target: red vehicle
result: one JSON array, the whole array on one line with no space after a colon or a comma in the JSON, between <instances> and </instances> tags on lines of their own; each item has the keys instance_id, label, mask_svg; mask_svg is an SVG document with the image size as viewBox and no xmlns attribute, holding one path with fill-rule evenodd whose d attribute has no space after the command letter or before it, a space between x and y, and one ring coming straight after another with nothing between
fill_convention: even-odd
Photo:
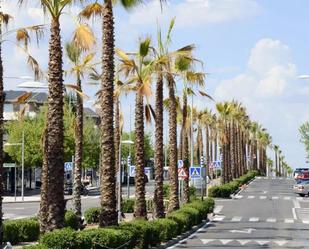
<instances>
[{"instance_id":1,"label":"red vehicle","mask_svg":"<svg viewBox=\"0 0 309 249\"><path fill-rule=\"evenodd\" d=\"M309 179L309 172L300 172L297 176L297 180Z\"/></svg>"}]
</instances>

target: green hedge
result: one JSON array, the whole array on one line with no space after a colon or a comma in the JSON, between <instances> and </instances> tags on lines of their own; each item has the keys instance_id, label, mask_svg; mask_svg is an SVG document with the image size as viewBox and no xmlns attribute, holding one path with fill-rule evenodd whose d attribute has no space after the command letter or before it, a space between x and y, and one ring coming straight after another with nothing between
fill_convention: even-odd
<instances>
[{"instance_id":1,"label":"green hedge","mask_svg":"<svg viewBox=\"0 0 309 249\"><path fill-rule=\"evenodd\" d=\"M36 241L38 240L40 235L39 223L38 218L35 217L31 218L15 220L6 220L3 222L4 228L3 238L4 242L9 242L14 245L19 243L22 242L29 242ZM78 221L76 216L73 211L67 211L65 215L65 226L74 229L78 229Z\"/></svg>"},{"instance_id":2,"label":"green hedge","mask_svg":"<svg viewBox=\"0 0 309 249\"><path fill-rule=\"evenodd\" d=\"M30 249L81 249L79 248L88 249L116 248L120 247L130 249L145 249L159 245L161 242L165 242L187 231L195 225L199 224L207 217L207 213L212 212L214 207L214 201L210 198L203 200L196 200L188 204L184 205L178 210L168 214L166 218L159 219L151 221L141 220L134 220L129 222L125 222L113 227L76 231L70 228L66 228L61 230L56 230L52 232L42 235L38 245L25 248Z\"/></svg>"},{"instance_id":3,"label":"green hedge","mask_svg":"<svg viewBox=\"0 0 309 249\"><path fill-rule=\"evenodd\" d=\"M95 207L97 208L90 208L85 211L84 216L85 220L87 223L88 224L98 223L99 221L100 214L101 212L101 208L99 207Z\"/></svg>"},{"instance_id":4,"label":"green hedge","mask_svg":"<svg viewBox=\"0 0 309 249\"><path fill-rule=\"evenodd\" d=\"M260 174L256 171L251 171L246 174L228 183L222 185L209 188L209 192L208 193L210 197L225 198L230 198L231 194L232 194L238 190L240 186L247 183L256 176Z\"/></svg>"}]
</instances>

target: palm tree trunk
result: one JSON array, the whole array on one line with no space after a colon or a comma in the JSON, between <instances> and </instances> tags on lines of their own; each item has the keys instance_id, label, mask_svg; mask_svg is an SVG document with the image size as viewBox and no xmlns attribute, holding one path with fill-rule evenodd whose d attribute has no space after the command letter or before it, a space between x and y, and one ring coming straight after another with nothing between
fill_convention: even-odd
<instances>
[{"instance_id":1,"label":"palm tree trunk","mask_svg":"<svg viewBox=\"0 0 309 249\"><path fill-rule=\"evenodd\" d=\"M51 36L49 46L49 68L48 72L49 84L49 93L47 119L47 137L48 143L45 151L46 155L48 171L47 170L48 198L48 216L46 229L50 231L64 226L64 214L65 210L64 193L64 161L63 156L64 150L63 146L64 136L63 111L63 102L62 55L60 24L58 20L52 20L51 27Z\"/></svg>"},{"instance_id":2,"label":"palm tree trunk","mask_svg":"<svg viewBox=\"0 0 309 249\"><path fill-rule=\"evenodd\" d=\"M277 150L275 150L275 168L276 172L275 170L275 175L277 178L278 172L278 161Z\"/></svg>"},{"instance_id":3,"label":"palm tree trunk","mask_svg":"<svg viewBox=\"0 0 309 249\"><path fill-rule=\"evenodd\" d=\"M136 93L135 114L135 123L136 141L135 148L136 146L135 157L136 168L135 173L135 198L136 196L134 215L135 218L140 218L147 219L146 203L145 196L145 182L144 163L145 165L144 156L144 115L143 96L138 92ZM137 89L140 89L142 85L142 82L138 82Z\"/></svg>"},{"instance_id":4,"label":"palm tree trunk","mask_svg":"<svg viewBox=\"0 0 309 249\"><path fill-rule=\"evenodd\" d=\"M115 125L114 130L114 137L115 157L115 173L116 171L115 177L117 180L117 176L119 172L121 169L119 158L119 153L121 141L120 114L120 105L119 96L118 96L114 98L114 114L115 118L114 121ZM121 197L122 195L123 194L118 192L121 191L121 188L119 188L119 184L116 184L116 197L117 201L120 195ZM121 181L121 176L119 180Z\"/></svg>"},{"instance_id":5,"label":"palm tree trunk","mask_svg":"<svg viewBox=\"0 0 309 249\"><path fill-rule=\"evenodd\" d=\"M159 75L156 86L156 93L155 114L156 112L155 119L155 159L154 157L155 163L155 179L154 202L154 218L163 218L165 214L164 215L163 184L163 170L164 166L163 164L164 160L163 135L163 81L162 74Z\"/></svg>"},{"instance_id":6,"label":"palm tree trunk","mask_svg":"<svg viewBox=\"0 0 309 249\"><path fill-rule=\"evenodd\" d=\"M77 93L76 112L76 120L75 143L75 154L74 177L73 200L73 206L74 212L77 216L78 220L81 221L81 215L82 217L81 208L81 193L82 189L81 176L82 165L83 153L83 101L82 97L78 94ZM80 92L82 92L81 80L79 74L77 74L77 87Z\"/></svg>"},{"instance_id":7,"label":"palm tree trunk","mask_svg":"<svg viewBox=\"0 0 309 249\"><path fill-rule=\"evenodd\" d=\"M209 127L210 126L206 125L205 130L205 134L206 140L205 144L206 148L206 165L209 165L211 161L210 158L210 140L209 131Z\"/></svg>"},{"instance_id":8,"label":"palm tree trunk","mask_svg":"<svg viewBox=\"0 0 309 249\"><path fill-rule=\"evenodd\" d=\"M183 130L182 136L183 146L183 151L181 152L183 156L182 158L184 163L184 168L188 175L189 173L189 148L188 133L186 128L187 118L187 92L185 91L183 95L183 110L182 117L183 115L182 126L182 132ZM183 194L184 201L185 203L189 203L190 202L189 187L189 178L185 178L187 179L184 179L184 187Z\"/></svg>"},{"instance_id":9,"label":"palm tree trunk","mask_svg":"<svg viewBox=\"0 0 309 249\"><path fill-rule=\"evenodd\" d=\"M117 224L116 198L115 187L116 184L115 171L114 132L113 121L114 115L113 106L114 84L114 22L112 2L111 0L106 0L104 4L104 8L102 22L103 37L102 42L102 70L103 72L101 86L101 93L99 97L101 108L101 166L100 164L101 172L101 205L102 209L100 217L100 227Z\"/></svg>"},{"instance_id":10,"label":"palm tree trunk","mask_svg":"<svg viewBox=\"0 0 309 249\"><path fill-rule=\"evenodd\" d=\"M175 87L175 83L173 77L169 75L168 79L169 101L169 157L169 164L170 186L170 195L169 206L168 211L171 212L175 210L179 209L178 183L178 179L177 156L177 115L176 108Z\"/></svg>"},{"instance_id":11,"label":"palm tree trunk","mask_svg":"<svg viewBox=\"0 0 309 249\"><path fill-rule=\"evenodd\" d=\"M4 107L4 102L5 98L3 88L4 90L3 81L3 71L2 50L2 42L0 42L0 141L1 141L3 141L4 127L3 115ZM0 144L0 195L0 243L2 246L3 240L3 217L2 208L3 188L3 163L4 159L3 144L2 142ZM2 24L0 20L0 38L2 35ZM0 11L0 15L2 14Z\"/></svg>"}]
</instances>

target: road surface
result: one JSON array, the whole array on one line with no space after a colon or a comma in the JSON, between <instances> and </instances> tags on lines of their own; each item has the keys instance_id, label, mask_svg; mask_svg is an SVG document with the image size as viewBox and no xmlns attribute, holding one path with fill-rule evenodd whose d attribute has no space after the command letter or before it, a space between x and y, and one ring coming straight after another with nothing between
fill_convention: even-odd
<instances>
[{"instance_id":1,"label":"road surface","mask_svg":"<svg viewBox=\"0 0 309 249\"><path fill-rule=\"evenodd\" d=\"M215 215L212 220L197 232L185 240L171 248L177 249L184 248L214 248L218 249L223 248L309 248L309 197L299 197L293 193L292 188L294 181L283 179L264 179L260 178L253 181L247 189L237 195L236 199L224 200L216 200L216 204Z\"/></svg>"}]
</instances>

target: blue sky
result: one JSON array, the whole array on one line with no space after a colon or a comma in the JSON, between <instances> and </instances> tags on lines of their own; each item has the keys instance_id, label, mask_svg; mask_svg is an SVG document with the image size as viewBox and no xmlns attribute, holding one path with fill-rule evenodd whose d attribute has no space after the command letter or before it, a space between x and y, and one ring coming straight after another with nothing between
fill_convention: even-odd
<instances>
[{"instance_id":1,"label":"blue sky","mask_svg":"<svg viewBox=\"0 0 309 249\"><path fill-rule=\"evenodd\" d=\"M279 144L285 155L288 163L295 167L304 166L306 156L303 145L299 143L298 127L309 118L308 106L309 102L309 80L298 80L298 74L309 74L309 34L306 29L309 22L309 1L305 0L292 1L272 0L184 0L182 1L171 1L161 10L157 1L151 2L129 12L125 11L117 6L115 10L116 32L117 46L130 51L134 50L139 37L151 36L155 41L156 25L157 21L161 24L162 28L167 27L171 18L176 16L176 23L173 35L173 48L178 48L184 45L192 43L196 44L197 48L195 55L204 61L204 70L209 73L206 84L206 90L217 100L238 99L246 105L248 112L253 119L263 124L272 136L275 144ZM16 17L10 28L37 23L48 22L37 5L29 5L27 12L16 9L16 0L4 0L4 10ZM7 76L26 75L30 72L24 62L25 58L20 51L10 45L5 46L5 72ZM32 53L37 57L42 65L46 67L48 51L47 52L47 39L41 43L39 50L34 43L31 48ZM73 25L73 20L66 14L62 19L64 40L70 39ZM126 120L129 120L129 106L134 104L132 95L122 100ZM194 103L200 108L211 106L210 102L197 98ZM16 89L17 81L8 80L5 85L6 89ZM86 87L86 91L90 96L94 95L96 89ZM92 24L99 34L100 25L99 20ZM80 10L74 7L70 12L76 13ZM124 128L128 129L128 121Z\"/></svg>"}]
</instances>

